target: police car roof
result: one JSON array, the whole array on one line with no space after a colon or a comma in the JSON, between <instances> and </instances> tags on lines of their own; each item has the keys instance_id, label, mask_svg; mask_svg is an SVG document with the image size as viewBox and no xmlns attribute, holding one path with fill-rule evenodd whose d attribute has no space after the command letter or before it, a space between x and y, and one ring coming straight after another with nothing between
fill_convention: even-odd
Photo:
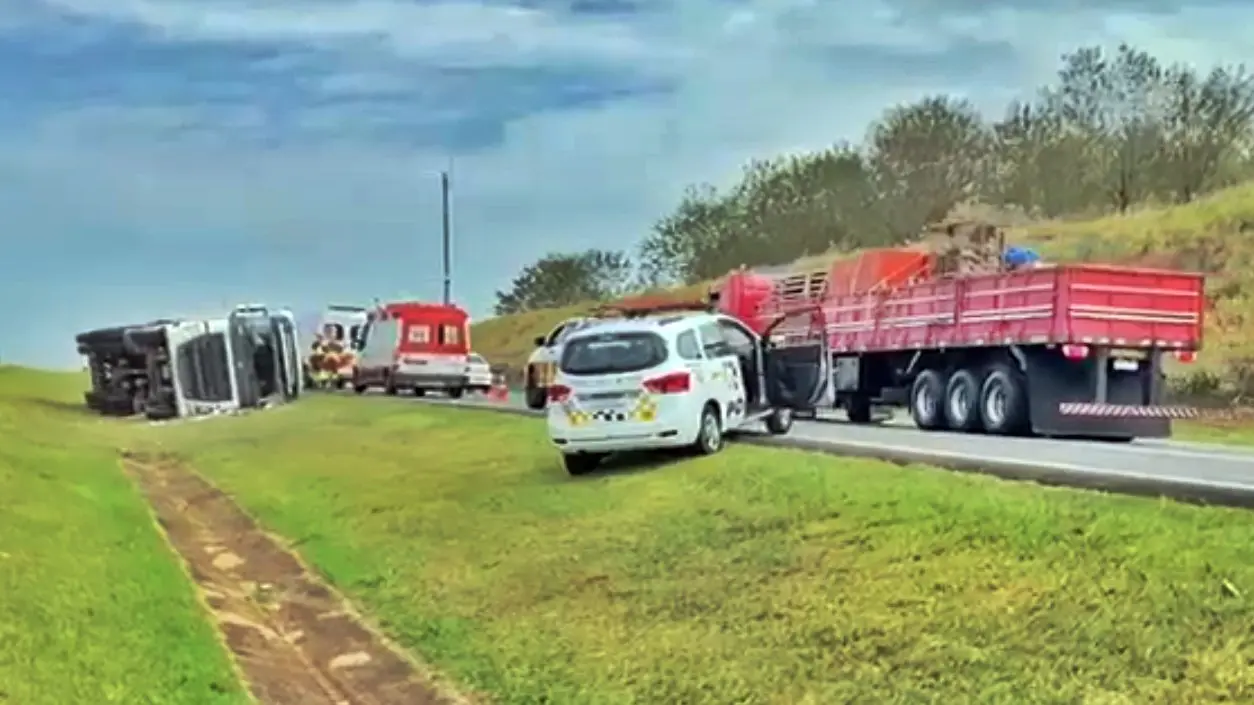
<instances>
[{"instance_id":1,"label":"police car roof","mask_svg":"<svg viewBox=\"0 0 1254 705\"><path fill-rule=\"evenodd\" d=\"M699 317L711 316L708 312L699 312L677 313L670 312L663 314L624 318L615 318L593 319L585 326L573 331L572 336L581 336L591 334L629 332L638 332L644 330L654 330Z\"/></svg>"}]
</instances>

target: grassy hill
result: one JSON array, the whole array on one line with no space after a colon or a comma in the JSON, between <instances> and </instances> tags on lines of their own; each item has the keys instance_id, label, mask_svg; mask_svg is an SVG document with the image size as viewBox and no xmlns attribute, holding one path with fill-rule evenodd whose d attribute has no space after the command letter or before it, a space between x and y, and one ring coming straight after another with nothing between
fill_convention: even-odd
<instances>
[{"instance_id":1,"label":"grassy hill","mask_svg":"<svg viewBox=\"0 0 1254 705\"><path fill-rule=\"evenodd\" d=\"M1195 367L1180 373L1181 384L1189 390L1203 393L1220 391L1230 396L1254 396L1254 368L1254 300L1250 284L1254 284L1254 183L1228 189L1184 206L1147 207L1125 215L1088 220L1039 222L1008 228L1009 241L1034 245L1052 261L1086 261L1174 268L1203 271L1209 275L1208 290L1214 307L1207 323L1206 350ZM517 368L524 364L534 337L545 333L561 320L590 310L593 302L556 309L541 310L487 320L473 326L472 335L476 350L495 362ZM685 299L700 295L707 285L699 285L660 293L666 298ZM834 253L798 261L797 267L812 267L843 253Z\"/></svg>"}]
</instances>

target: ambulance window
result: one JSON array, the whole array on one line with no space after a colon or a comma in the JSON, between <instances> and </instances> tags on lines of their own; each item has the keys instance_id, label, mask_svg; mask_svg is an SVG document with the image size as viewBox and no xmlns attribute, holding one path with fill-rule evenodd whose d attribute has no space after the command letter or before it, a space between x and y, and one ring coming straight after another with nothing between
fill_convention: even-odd
<instances>
[{"instance_id":1,"label":"ambulance window","mask_svg":"<svg viewBox=\"0 0 1254 705\"><path fill-rule=\"evenodd\" d=\"M430 341L430 327L424 324L410 326L407 335L409 343L418 344L428 344Z\"/></svg>"},{"instance_id":2,"label":"ambulance window","mask_svg":"<svg viewBox=\"0 0 1254 705\"><path fill-rule=\"evenodd\" d=\"M562 371L569 374L629 373L648 369L664 362L668 356L665 340L653 332L625 332L582 335L568 340L564 345L560 366Z\"/></svg>"},{"instance_id":3,"label":"ambulance window","mask_svg":"<svg viewBox=\"0 0 1254 705\"><path fill-rule=\"evenodd\" d=\"M685 332L678 336L676 344L676 352L682 359L691 360L697 360L702 359L702 354L701 347L697 340L695 333L691 330Z\"/></svg>"},{"instance_id":4,"label":"ambulance window","mask_svg":"<svg viewBox=\"0 0 1254 705\"><path fill-rule=\"evenodd\" d=\"M439 328L439 344L444 345L458 345L460 337L460 331L457 326L449 325L441 325Z\"/></svg>"}]
</instances>

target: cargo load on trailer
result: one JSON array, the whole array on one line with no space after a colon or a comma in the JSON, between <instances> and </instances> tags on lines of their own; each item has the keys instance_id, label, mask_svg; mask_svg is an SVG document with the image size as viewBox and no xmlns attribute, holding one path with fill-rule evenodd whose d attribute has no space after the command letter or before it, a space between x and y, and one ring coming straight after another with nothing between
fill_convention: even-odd
<instances>
[{"instance_id":1,"label":"cargo load on trailer","mask_svg":"<svg viewBox=\"0 0 1254 705\"><path fill-rule=\"evenodd\" d=\"M1030 251L1010 254L998 231L967 226L967 243L948 248L929 246L863 252L814 271L774 276L739 270L728 275L711 295L713 304L761 333L782 317L790 319L771 333L775 345L798 348L798 359L813 359L828 381L825 399L846 411L852 422L868 422L873 404L905 404L917 426L930 430L1119 438L1169 436L1172 419L1193 415L1193 409L1163 404L1163 362L1168 356L1189 363L1201 346L1205 279L1196 273L1090 264L1047 264ZM952 238L966 226L950 223L943 237Z\"/></svg>"},{"instance_id":2,"label":"cargo load on trailer","mask_svg":"<svg viewBox=\"0 0 1254 705\"><path fill-rule=\"evenodd\" d=\"M460 398L470 385L469 314L459 306L416 302L396 302L382 305L370 312L368 323L364 329L362 351L352 381L355 391L362 393L373 387L382 388L387 394L394 394L403 389L420 396L429 391L441 391L454 398Z\"/></svg>"},{"instance_id":3,"label":"cargo load on trailer","mask_svg":"<svg viewBox=\"0 0 1254 705\"><path fill-rule=\"evenodd\" d=\"M159 320L144 324L98 329L77 335L78 352L86 357L92 386L84 395L88 407L103 414L121 416L142 414L154 420L232 412L298 399L301 389L299 347L294 316L286 310L270 311L258 306L239 307L226 318L195 320Z\"/></svg>"}]
</instances>

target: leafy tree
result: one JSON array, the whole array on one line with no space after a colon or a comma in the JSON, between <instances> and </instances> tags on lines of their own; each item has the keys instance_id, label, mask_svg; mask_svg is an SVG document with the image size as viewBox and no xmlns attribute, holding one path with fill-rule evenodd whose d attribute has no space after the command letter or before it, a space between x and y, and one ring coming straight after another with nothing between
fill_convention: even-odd
<instances>
[{"instance_id":1,"label":"leafy tree","mask_svg":"<svg viewBox=\"0 0 1254 705\"><path fill-rule=\"evenodd\" d=\"M944 216L957 204L980 196L989 173L992 137L979 112L970 102L934 95L916 103L890 109L871 130L867 143L868 160L883 211L890 225L892 241L901 242L916 236L923 226Z\"/></svg>"},{"instance_id":2,"label":"leafy tree","mask_svg":"<svg viewBox=\"0 0 1254 705\"><path fill-rule=\"evenodd\" d=\"M534 309L557 307L592 300L605 300L621 295L630 284L632 266L628 257L622 252L592 249L574 254L551 253L522 269L512 282L508 291L497 291L496 315L506 315Z\"/></svg>"},{"instance_id":3,"label":"leafy tree","mask_svg":"<svg viewBox=\"0 0 1254 705\"><path fill-rule=\"evenodd\" d=\"M1254 175L1254 78L1242 68L1218 68L1205 75L1185 66L1165 66L1146 52L1124 45L1111 52L1095 46L1063 55L1056 81L1039 89L1036 99L1010 104L1000 120L989 122L967 101L937 95L888 109L860 145L837 145L822 152L755 161L746 166L738 182L720 190L708 185L688 189L672 213L657 222L640 247L642 283L655 286L714 278L742 264L754 266L784 263L825 250L891 245L914 239L923 225L944 215L960 202L977 201L1048 217L1125 210L1147 200L1189 201L1206 192Z\"/></svg>"}]
</instances>

